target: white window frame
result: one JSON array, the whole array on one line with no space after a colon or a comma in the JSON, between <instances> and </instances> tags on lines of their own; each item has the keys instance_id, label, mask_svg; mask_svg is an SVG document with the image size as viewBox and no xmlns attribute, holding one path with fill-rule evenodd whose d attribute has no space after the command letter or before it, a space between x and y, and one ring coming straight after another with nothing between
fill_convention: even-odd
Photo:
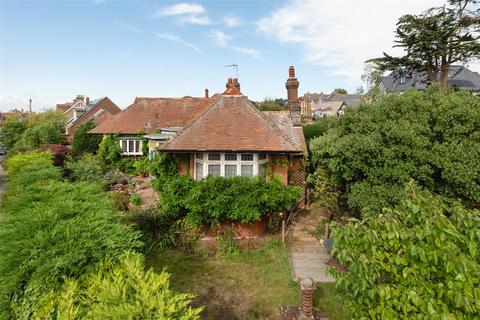
<instances>
[{"instance_id":1,"label":"white window frame","mask_svg":"<svg viewBox=\"0 0 480 320\"><path fill-rule=\"evenodd\" d=\"M236 153L237 157L237 160L225 160L225 155L230 153L211 152L211 153L220 154L220 160L208 160L209 153L197 153L194 155L195 159L194 172L194 179L197 179L197 163L202 165L203 174L202 179L208 177L208 165L216 164L220 166L220 176L225 178L225 165L236 165L237 172L236 176L241 176L241 165L253 165L253 176L258 176L259 172L259 166L268 162L268 154L265 159L259 160L259 154L250 152ZM253 160L249 161L241 161L241 154L253 154ZM204 155L202 159L196 157L200 154Z\"/></svg>"},{"instance_id":2,"label":"white window frame","mask_svg":"<svg viewBox=\"0 0 480 320\"><path fill-rule=\"evenodd\" d=\"M143 150L142 152L143 147L143 143L142 139L132 139L120 138L119 141L120 147L122 151L122 155L129 155L129 156L133 155L137 156L138 155L143 155ZM123 141L126 141L127 145L127 149L125 152L123 149ZM132 152L128 151L130 150L130 145L133 144L133 150ZM136 142L139 142L138 147L137 149L136 147Z\"/></svg>"}]
</instances>

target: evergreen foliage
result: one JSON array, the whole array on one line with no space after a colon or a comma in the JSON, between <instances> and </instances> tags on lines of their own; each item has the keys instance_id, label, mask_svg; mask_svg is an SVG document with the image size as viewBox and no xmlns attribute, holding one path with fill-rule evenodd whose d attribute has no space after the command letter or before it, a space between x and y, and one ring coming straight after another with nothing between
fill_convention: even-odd
<instances>
[{"instance_id":1,"label":"evergreen foliage","mask_svg":"<svg viewBox=\"0 0 480 320\"><path fill-rule=\"evenodd\" d=\"M95 124L91 119L78 127L73 137L72 142L72 151L74 155L79 155L85 153L90 153L94 154L97 153L100 144L102 140L102 135L96 135L87 133L94 128L95 128Z\"/></svg>"},{"instance_id":2,"label":"evergreen foliage","mask_svg":"<svg viewBox=\"0 0 480 320\"><path fill-rule=\"evenodd\" d=\"M140 234L120 222L120 217L100 185L88 183L70 183L62 181L60 169L46 163L44 154L27 154L10 157L8 169L9 180L2 206L4 217L0 227L0 285L0 318L32 318L37 310L41 299L44 295L62 285L65 277L77 278L94 269L97 263L107 258L116 259L126 250L140 248L142 244L139 240ZM19 170L17 164L23 163L29 158L30 164Z\"/></svg>"},{"instance_id":3,"label":"evergreen foliage","mask_svg":"<svg viewBox=\"0 0 480 320\"><path fill-rule=\"evenodd\" d=\"M190 307L192 295L175 293L169 287L169 274L165 272L157 274L150 269L145 271L143 257L139 254L131 252L126 252L117 265L108 259L100 265L97 271L81 280L68 279L60 290L51 292L42 299L42 305L38 316L43 319L48 318L54 311L59 319L168 319L191 320L199 319L199 315L202 309Z\"/></svg>"},{"instance_id":4,"label":"evergreen foliage","mask_svg":"<svg viewBox=\"0 0 480 320\"><path fill-rule=\"evenodd\" d=\"M17 118L8 118L5 122L1 128L1 140L3 145L10 149L20 140L22 135L26 128L26 122L22 121Z\"/></svg>"},{"instance_id":5,"label":"evergreen foliage","mask_svg":"<svg viewBox=\"0 0 480 320\"><path fill-rule=\"evenodd\" d=\"M65 167L71 171L71 176L75 181L94 182L100 182L103 176L103 172L100 160L98 156L89 153L85 153L80 158L76 159L71 158L66 162Z\"/></svg>"},{"instance_id":6,"label":"evergreen foliage","mask_svg":"<svg viewBox=\"0 0 480 320\"><path fill-rule=\"evenodd\" d=\"M339 263L345 267L344 271L332 270L336 278L336 284L344 298L344 305L350 312L353 319L477 319L480 312L480 251L478 245L480 241L480 211L467 209L458 203L449 204L445 200L426 191L420 191L414 184L410 182L400 204L392 209L388 209L364 215L361 221L353 219L343 226L332 225L333 252Z\"/></svg>"},{"instance_id":7,"label":"evergreen foliage","mask_svg":"<svg viewBox=\"0 0 480 320\"><path fill-rule=\"evenodd\" d=\"M331 129L324 135L312 140L310 146L313 162L330 176L344 195L349 208L357 212L368 210L378 212L382 207L397 204L402 197L405 183L412 179L433 192L452 198L459 198L468 205L480 204L480 104L480 98L464 92L443 91L433 87L424 92L409 91L401 95L389 95L372 104L363 105L358 108L349 110L335 122Z\"/></svg>"},{"instance_id":8,"label":"evergreen foliage","mask_svg":"<svg viewBox=\"0 0 480 320\"><path fill-rule=\"evenodd\" d=\"M375 64L380 71L392 70L406 73L414 71L425 73L427 83L439 81L444 89L448 86L448 75L449 67L453 64L464 64L480 57L480 11L477 0L449 0L450 6L444 6L430 9L419 15L408 14L401 17L397 24L395 46L402 48L405 53L403 57L394 57L385 53L379 58L368 60Z\"/></svg>"}]
</instances>

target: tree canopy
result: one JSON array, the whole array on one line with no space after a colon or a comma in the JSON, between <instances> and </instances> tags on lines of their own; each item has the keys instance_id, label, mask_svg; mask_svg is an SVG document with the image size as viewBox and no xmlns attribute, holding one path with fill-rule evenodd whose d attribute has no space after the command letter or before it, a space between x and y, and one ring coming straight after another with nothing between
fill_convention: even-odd
<instances>
[{"instance_id":1,"label":"tree canopy","mask_svg":"<svg viewBox=\"0 0 480 320\"><path fill-rule=\"evenodd\" d=\"M401 17L397 24L395 46L404 49L405 55L397 57L384 53L383 57L371 59L367 62L373 62L380 71L394 71L398 73L415 71L425 73L427 83L439 81L444 89L448 84L448 69L453 64L464 64L474 59L480 58L480 8L476 7L478 0L449 0L449 6L431 8L419 15L408 14Z\"/></svg>"},{"instance_id":2,"label":"tree canopy","mask_svg":"<svg viewBox=\"0 0 480 320\"><path fill-rule=\"evenodd\" d=\"M350 109L331 126L327 133L313 140L309 145L314 163L328 174L343 194L342 200L352 211L378 210L383 207L398 203L402 196L405 183L412 179L433 192L452 198L458 198L471 205L480 203L480 118L480 98L464 92L443 91L433 87L424 92L411 90L401 95L389 95L372 104L366 104L354 109Z\"/></svg>"},{"instance_id":3,"label":"tree canopy","mask_svg":"<svg viewBox=\"0 0 480 320\"><path fill-rule=\"evenodd\" d=\"M95 124L91 119L78 127L73 137L72 142L72 150L75 155L79 155L83 153L97 153L100 144L102 140L102 135L96 135L88 134L89 131L95 128Z\"/></svg>"}]
</instances>

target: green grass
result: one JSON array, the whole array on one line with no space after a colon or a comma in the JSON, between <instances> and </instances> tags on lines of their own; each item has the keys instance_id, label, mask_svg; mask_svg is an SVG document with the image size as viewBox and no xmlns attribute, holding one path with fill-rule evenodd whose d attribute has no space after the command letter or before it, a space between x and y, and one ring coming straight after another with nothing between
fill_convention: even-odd
<instances>
[{"instance_id":1,"label":"green grass","mask_svg":"<svg viewBox=\"0 0 480 320\"><path fill-rule=\"evenodd\" d=\"M165 269L171 273L171 287L177 291L194 293L196 295L195 304L205 306L205 310L202 315L204 319L280 319L279 306L300 306L300 290L298 284L291 280L290 268L287 251L282 245L278 238L268 238L259 249L242 252L238 255L225 257L217 256L204 257L187 255L178 250L170 250L152 253L147 261L147 265L153 267L157 272ZM329 319L346 319L341 310L332 285L322 285L316 292L314 299L316 304L329 312Z\"/></svg>"}]
</instances>

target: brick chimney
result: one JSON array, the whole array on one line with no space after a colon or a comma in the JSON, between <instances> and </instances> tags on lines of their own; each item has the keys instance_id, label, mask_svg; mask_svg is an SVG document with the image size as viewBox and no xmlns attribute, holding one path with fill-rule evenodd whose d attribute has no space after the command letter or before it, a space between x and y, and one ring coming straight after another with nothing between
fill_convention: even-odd
<instances>
[{"instance_id":1,"label":"brick chimney","mask_svg":"<svg viewBox=\"0 0 480 320\"><path fill-rule=\"evenodd\" d=\"M242 95L240 91L240 85L237 78L229 78L227 82L226 87L227 88L223 94L226 95Z\"/></svg>"},{"instance_id":2,"label":"brick chimney","mask_svg":"<svg viewBox=\"0 0 480 320\"><path fill-rule=\"evenodd\" d=\"M289 77L287 80L285 85L287 90L288 108L289 106L290 115L294 126L301 126L301 116L300 105L298 97L298 92L299 82L295 76L295 70L293 66L289 66Z\"/></svg>"},{"instance_id":3,"label":"brick chimney","mask_svg":"<svg viewBox=\"0 0 480 320\"><path fill-rule=\"evenodd\" d=\"M207 87L205 90L205 98L209 98L209 91Z\"/></svg>"}]
</instances>

